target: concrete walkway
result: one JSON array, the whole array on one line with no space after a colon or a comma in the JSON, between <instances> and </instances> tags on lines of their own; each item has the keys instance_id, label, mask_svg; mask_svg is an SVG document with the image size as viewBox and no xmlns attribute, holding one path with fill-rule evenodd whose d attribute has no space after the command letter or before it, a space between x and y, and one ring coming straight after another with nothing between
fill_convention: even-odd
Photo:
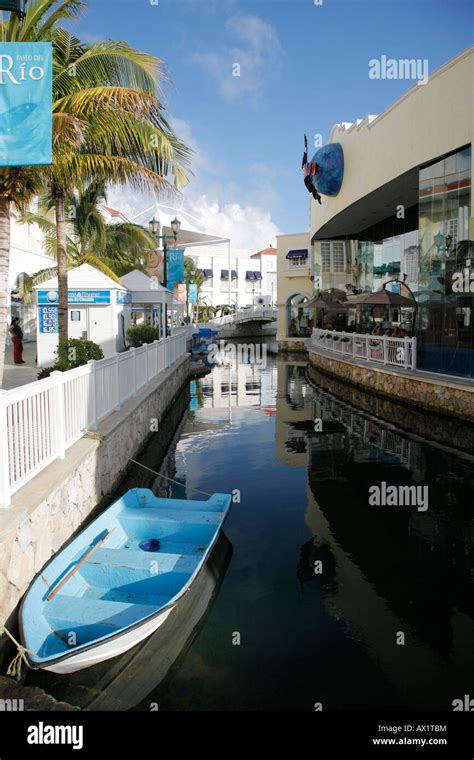
<instances>
[{"instance_id":1,"label":"concrete walkway","mask_svg":"<svg viewBox=\"0 0 474 760\"><path fill-rule=\"evenodd\" d=\"M3 390L7 390L33 382L37 380L38 369L35 364L36 356L36 342L24 343L23 350L23 359L26 363L23 365L15 365L13 361L13 348L11 343L7 344L5 356L5 365L2 388Z\"/></svg>"}]
</instances>

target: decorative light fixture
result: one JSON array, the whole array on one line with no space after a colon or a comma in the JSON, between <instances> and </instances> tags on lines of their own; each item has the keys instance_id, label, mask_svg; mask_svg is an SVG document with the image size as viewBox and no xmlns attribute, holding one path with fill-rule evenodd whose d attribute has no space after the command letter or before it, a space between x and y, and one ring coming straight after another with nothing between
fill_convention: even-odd
<instances>
[{"instance_id":1,"label":"decorative light fixture","mask_svg":"<svg viewBox=\"0 0 474 760\"><path fill-rule=\"evenodd\" d=\"M16 13L20 21L24 20L26 13L26 4L27 0L0 0L0 11L8 11Z\"/></svg>"},{"instance_id":2,"label":"decorative light fixture","mask_svg":"<svg viewBox=\"0 0 474 760\"><path fill-rule=\"evenodd\" d=\"M148 224L150 233L155 237L159 237L160 235L161 229L161 225L159 221L154 217L150 220Z\"/></svg>"},{"instance_id":3,"label":"decorative light fixture","mask_svg":"<svg viewBox=\"0 0 474 760\"><path fill-rule=\"evenodd\" d=\"M176 242L181 226L181 222L176 216L171 222L171 224L170 225Z\"/></svg>"},{"instance_id":4,"label":"decorative light fixture","mask_svg":"<svg viewBox=\"0 0 474 760\"><path fill-rule=\"evenodd\" d=\"M434 237L433 239L438 252L442 249L445 239L444 235L439 231Z\"/></svg>"}]
</instances>

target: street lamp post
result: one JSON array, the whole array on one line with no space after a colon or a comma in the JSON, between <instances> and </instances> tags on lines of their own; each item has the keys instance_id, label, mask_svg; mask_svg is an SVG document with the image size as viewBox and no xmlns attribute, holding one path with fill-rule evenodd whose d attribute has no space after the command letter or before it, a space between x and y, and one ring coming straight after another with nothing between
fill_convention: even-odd
<instances>
[{"instance_id":1,"label":"street lamp post","mask_svg":"<svg viewBox=\"0 0 474 760\"><path fill-rule=\"evenodd\" d=\"M163 241L163 278L162 285L167 289L168 279L167 255L168 251L167 242L168 239L173 240L176 244L181 225L180 221L176 216L170 223L173 235L169 235L161 234L161 222L154 217L149 222L149 230L157 242ZM167 306L165 302L165 337L167 337Z\"/></svg>"},{"instance_id":2,"label":"street lamp post","mask_svg":"<svg viewBox=\"0 0 474 760\"><path fill-rule=\"evenodd\" d=\"M21 23L24 19L26 14L26 6L27 0L0 0L0 11L8 11L16 13Z\"/></svg>"},{"instance_id":3,"label":"street lamp post","mask_svg":"<svg viewBox=\"0 0 474 760\"><path fill-rule=\"evenodd\" d=\"M384 291L386 289L386 285L390 283L390 282L394 282L398 283L406 288L410 294L414 302L414 307L412 325L412 337L414 337L415 333L416 324L416 320L418 305L414 294L410 287L406 283L407 276L405 273L402 281L398 278L394 278L385 282L383 286Z\"/></svg>"}]
</instances>

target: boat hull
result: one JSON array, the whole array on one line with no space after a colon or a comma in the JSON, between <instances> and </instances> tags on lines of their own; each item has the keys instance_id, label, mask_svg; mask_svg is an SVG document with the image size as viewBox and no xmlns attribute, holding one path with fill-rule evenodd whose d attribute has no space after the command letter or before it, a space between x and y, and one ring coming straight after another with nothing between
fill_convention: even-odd
<instances>
[{"instance_id":1,"label":"boat hull","mask_svg":"<svg viewBox=\"0 0 474 760\"><path fill-rule=\"evenodd\" d=\"M174 606L162 612L152 619L144 622L131 631L126 631L110 640L99 644L69 657L62 661L44 666L44 669L57 674L69 674L90 667L106 660L111 659L125 652L151 635L162 625L174 608Z\"/></svg>"},{"instance_id":2,"label":"boat hull","mask_svg":"<svg viewBox=\"0 0 474 760\"><path fill-rule=\"evenodd\" d=\"M227 494L215 494L206 501L158 498L148 489L131 489L103 513L49 562L33 582L22 603L20 611L20 628L30 667L60 674L72 673L118 656L150 636L162 625L201 572L218 537L231 505L231 497Z\"/></svg>"}]
</instances>

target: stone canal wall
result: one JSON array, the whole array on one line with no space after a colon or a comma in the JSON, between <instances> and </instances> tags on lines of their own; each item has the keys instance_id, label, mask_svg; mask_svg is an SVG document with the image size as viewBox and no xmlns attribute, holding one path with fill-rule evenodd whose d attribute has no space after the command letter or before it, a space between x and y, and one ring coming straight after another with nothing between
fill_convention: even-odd
<instances>
[{"instance_id":1,"label":"stone canal wall","mask_svg":"<svg viewBox=\"0 0 474 760\"><path fill-rule=\"evenodd\" d=\"M429 413L425 410L412 407L408 410L406 406L397 401L371 393L362 388L346 382L319 370L311 363L308 369L308 376L309 382L319 389L325 391L349 404L359 411L378 418L382 421L390 421L400 432L404 431L408 436L426 439L438 444L470 453L474 450L474 425L463 423L456 419Z\"/></svg>"},{"instance_id":2,"label":"stone canal wall","mask_svg":"<svg viewBox=\"0 0 474 760\"><path fill-rule=\"evenodd\" d=\"M160 435L160 424L181 393L189 375L190 359L186 354L144 388L141 393L124 403L122 407L101 422L97 431L86 435L68 450L64 459L54 461L14 495L10 507L0 511L0 623L4 623L14 632L17 628L18 604L34 577L53 554L78 532L83 524L102 508L130 465L129 459L136 457L157 427ZM0 639L0 661L6 657L9 640Z\"/></svg>"},{"instance_id":3,"label":"stone canal wall","mask_svg":"<svg viewBox=\"0 0 474 760\"><path fill-rule=\"evenodd\" d=\"M309 361L312 366L325 373L380 395L410 406L426 409L435 413L450 416L465 422L474 422L474 386L462 383L451 382L443 377L433 379L418 375L380 368L376 368L371 365L363 365L333 357L319 351L309 350Z\"/></svg>"}]
</instances>

